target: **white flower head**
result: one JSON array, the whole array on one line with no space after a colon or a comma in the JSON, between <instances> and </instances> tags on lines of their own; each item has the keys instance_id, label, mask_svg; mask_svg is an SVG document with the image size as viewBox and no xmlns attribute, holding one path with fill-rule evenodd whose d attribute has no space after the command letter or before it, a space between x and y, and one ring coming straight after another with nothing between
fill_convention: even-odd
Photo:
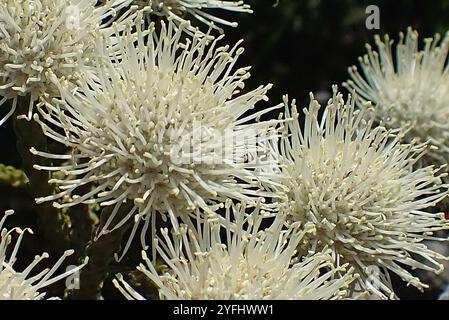
<instances>
[{"instance_id":1,"label":"white flower head","mask_svg":"<svg viewBox=\"0 0 449 320\"><path fill-rule=\"evenodd\" d=\"M306 235L298 251L319 250L326 247L331 248L336 263L349 263L361 276L359 284L363 290L369 290L382 297L394 297L388 274L390 270L409 284L421 289L427 286L403 267L441 272L444 256L433 251L423 244L423 240L447 240L432 236L435 231L449 229L449 223L442 213L425 212L447 196L447 187L440 181L445 174L439 175L432 166L413 170L414 163L419 160L426 148L426 144L401 144L399 135L382 127L373 127L373 118L368 116L371 111L368 106L356 110L354 99L350 96L346 102L335 86L333 95L324 111L320 121L319 114L321 107L312 94L309 108L304 110L305 119L303 131L300 126L294 101L291 114L286 103L286 117L291 120L286 127L280 152L284 159L281 163L289 191L286 195L288 199L283 209L288 215L288 220L294 222L309 222L315 226L316 232Z\"/></svg>"},{"instance_id":2,"label":"white flower head","mask_svg":"<svg viewBox=\"0 0 449 320\"><path fill-rule=\"evenodd\" d=\"M218 219L199 223L196 230L181 227L179 233L173 233L173 240L169 237L167 228L162 230L163 239L158 239L155 244L159 254L168 268L160 276L143 250L143 257L146 263L138 267L159 289L160 298L166 300L305 300L337 299L345 296L349 285L353 280L352 270L346 270L345 266L334 268L328 251L317 253L298 260L296 256L296 248L306 233L313 232L313 225L308 224L303 228L299 228L299 224L284 228L284 217L278 214L270 227L263 230L264 214L258 206L249 216L245 212L245 205L235 205L227 200L225 222ZM114 283L124 296L130 299L144 299L119 274ZM342 277L336 277L336 273L341 273Z\"/></svg>"},{"instance_id":3,"label":"white flower head","mask_svg":"<svg viewBox=\"0 0 449 320\"><path fill-rule=\"evenodd\" d=\"M55 200L66 196L71 200L55 206L68 207L83 203L98 203L102 206L115 206L111 216L100 234L105 233L124 201L129 200L135 204L132 210L114 229L133 217L136 222L130 241L141 220L145 221L142 238L156 212L160 213L164 219L168 216L175 227L179 216L186 224L190 223L189 213L199 208L213 213L227 197L253 203L258 196L275 196L267 188L271 178L255 176L255 168L275 165L272 160L258 159L259 141L269 140L278 121L255 121L263 114L279 106L245 115L258 101L267 99L266 93L270 86L263 86L243 94L238 94L249 74L247 67L232 71L237 59L243 52L243 48L225 46L217 48L220 38L210 42L208 37L199 36L181 44L182 27L177 31L171 21L166 28L165 23L158 35L151 26L149 30L142 30L142 19L136 19L137 35L130 30L110 40L116 54L106 59L112 52L102 47L98 55L98 82L81 82L78 92L74 93L61 83L62 100L55 99L40 111L44 119L40 122L47 136L74 149L67 155L54 155L33 150L35 154L54 159L68 160L62 166L34 167L41 170L60 171L66 176L62 179L51 179L62 191L58 194L38 199L38 202ZM90 191L78 196L71 196L74 189L87 184L95 185ZM148 35L148 44L143 43ZM62 130L54 130L55 125Z\"/></svg>"},{"instance_id":4,"label":"white flower head","mask_svg":"<svg viewBox=\"0 0 449 320\"><path fill-rule=\"evenodd\" d=\"M449 108L449 71L447 63L449 46L449 33L440 43L440 36L436 35L434 39L430 38L424 40L424 48L420 50L417 32L409 28L406 35L401 32L399 41L394 51L392 40L386 34L383 41L379 35L375 37L377 52L367 45L368 54L359 58L362 74L355 65L349 69L351 79L344 85L351 90L355 90L359 97L358 101L361 105L366 101L371 101L374 106L374 116L385 126L392 129L401 128L410 130L405 135L407 143L418 137L421 142L430 141L435 147L420 161L424 165L436 163L446 165L449 161Z\"/></svg>"},{"instance_id":5,"label":"white flower head","mask_svg":"<svg viewBox=\"0 0 449 320\"><path fill-rule=\"evenodd\" d=\"M150 4L152 10L151 13L156 15L169 17L178 25L182 24L188 21L185 16L189 15L208 26L223 32L222 28L216 25L223 25L235 27L239 24L235 22L231 22L213 15L210 11L218 9L241 13L252 13L250 6L239 0L186 0L138 0L134 2L146 5ZM189 26L185 29L190 33L195 32L195 28L193 26Z\"/></svg>"},{"instance_id":6,"label":"white flower head","mask_svg":"<svg viewBox=\"0 0 449 320\"><path fill-rule=\"evenodd\" d=\"M92 56L92 48L96 41L97 35L104 26L103 19L109 18L115 15L116 11L128 5L131 0L113 0L100 7L95 7L96 0L1 0L0 8L0 106L4 104L7 100L12 99L12 108L4 118L0 120L0 125L8 119L15 111L18 97L29 95L30 99L28 118L31 119L32 107L33 103L43 96L54 96L58 94L53 78L70 80L75 79L81 74L89 72L89 68L82 68Z\"/></svg>"},{"instance_id":7,"label":"white flower head","mask_svg":"<svg viewBox=\"0 0 449 320\"><path fill-rule=\"evenodd\" d=\"M6 218L14 212L11 210L5 212L4 216L0 221L0 300L44 300L46 293L42 290L46 287L71 275L76 273L87 264L88 259L86 258L84 263L77 267L71 269L57 276L53 276L62 264L65 258L73 254L73 250L67 250L51 269L45 269L37 274L33 271L38 264L43 260L49 257L47 253L35 257L34 261L22 271L16 271L14 267L19 251L20 244L26 231L33 233L30 229L23 230L16 228L9 230L3 227ZM14 233L18 233L18 237L12 248L10 247ZM10 254L7 253L12 250Z\"/></svg>"}]
</instances>

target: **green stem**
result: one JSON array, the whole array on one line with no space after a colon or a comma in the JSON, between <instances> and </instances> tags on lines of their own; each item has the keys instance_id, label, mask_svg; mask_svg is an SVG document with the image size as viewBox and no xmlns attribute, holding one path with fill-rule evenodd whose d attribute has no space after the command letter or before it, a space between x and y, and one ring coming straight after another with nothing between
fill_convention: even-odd
<instances>
[{"instance_id":1,"label":"green stem","mask_svg":"<svg viewBox=\"0 0 449 320\"><path fill-rule=\"evenodd\" d=\"M30 152L30 148L33 147L38 150L47 151L47 138L43 133L40 126L36 122L23 119L17 119L17 116L28 113L29 98L20 98L17 104L17 109L13 117L14 130L17 138L17 149L22 159L22 168L29 180L28 187L29 194L34 198L51 195L56 191L48 182L50 175L47 171L39 171L34 169L33 165L38 164L43 166L50 165L50 160L35 156ZM68 224L63 214L53 206L51 202L46 202L41 204L36 204L36 208L38 213L38 221L40 229L43 233L45 240L50 243L56 251L61 252L70 247L69 239Z\"/></svg>"},{"instance_id":2,"label":"green stem","mask_svg":"<svg viewBox=\"0 0 449 320\"><path fill-rule=\"evenodd\" d=\"M114 253L120 250L123 238L125 234L132 225L134 219L129 219L129 221L119 228L107 234L103 235L96 241L91 241L87 248L86 252L89 259L87 266L82 269L80 277L80 289L74 292L72 298L78 300L98 300L101 296L101 290L103 286L103 283L109 274L111 262L114 260ZM124 203L121 207L115 219L117 221L128 213L132 205ZM102 212L100 220L100 226L106 222L112 212L113 207L107 207Z\"/></svg>"},{"instance_id":3,"label":"green stem","mask_svg":"<svg viewBox=\"0 0 449 320\"><path fill-rule=\"evenodd\" d=\"M67 214L70 216L71 226L71 232L70 236L73 248L76 252L76 256L79 257L85 256L85 250L88 244L92 237L93 230L95 222L92 218L91 214L89 210L89 206L84 204L80 204L73 207L71 207ZM78 188L75 192L75 194L82 195L90 191L91 187L89 183Z\"/></svg>"}]
</instances>

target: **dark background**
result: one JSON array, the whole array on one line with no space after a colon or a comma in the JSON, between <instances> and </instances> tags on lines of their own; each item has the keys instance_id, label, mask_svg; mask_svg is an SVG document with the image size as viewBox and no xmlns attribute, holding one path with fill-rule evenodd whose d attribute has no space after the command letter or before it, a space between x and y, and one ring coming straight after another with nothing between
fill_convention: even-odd
<instances>
[{"instance_id":1,"label":"dark background","mask_svg":"<svg viewBox=\"0 0 449 320\"><path fill-rule=\"evenodd\" d=\"M240 22L238 28L225 28L226 36L222 43L233 44L243 37L246 50L238 64L239 67L252 66L252 76L246 83L246 89L253 89L262 84L273 83L269 102L260 104L260 108L280 103L284 94L298 100L298 107L305 107L308 103L309 92L314 92L319 99L326 100L333 84L340 84L347 79L347 67L357 63L357 57L365 53L364 43L373 43L373 35L388 33L395 40L400 31L405 32L408 26L417 29L421 38L433 36L437 32L444 34L449 28L449 0L399 0L367 1L345 0L282 0L274 8L275 0L254 0L249 2L255 13L251 15L213 11L217 16ZM35 236L28 236L20 252L26 256L22 259L24 264L31 262L35 254L40 253L44 250L52 251L52 245L43 240L36 225L36 215L32 207L32 200L23 189L13 189L0 185L0 211L13 208L17 211L7 224L34 228ZM0 128L0 163L20 167L20 159L15 147L15 139L10 120ZM411 288L407 288L400 282L396 281L396 290L401 299L435 299L441 288L434 288L423 293ZM367 30L365 26L366 7L373 4L379 6L381 30ZM105 297L119 297L110 283L105 283ZM7 110L0 110L1 115L6 114Z\"/></svg>"},{"instance_id":2,"label":"dark background","mask_svg":"<svg viewBox=\"0 0 449 320\"><path fill-rule=\"evenodd\" d=\"M396 40L400 31L405 32L409 26L417 30L421 39L434 36L437 32L443 34L449 30L449 0L394 0L372 1L348 0L279 0L278 6L274 7L276 0L254 0L249 2L255 12L251 15L242 15L238 17L239 27L235 29L229 28L225 29L227 42L234 43L243 37L246 50L240 62L241 66L251 65L253 77L247 83L250 89L260 84L273 83L274 87L271 91L271 103L276 104L282 101L282 95L287 94L292 98L296 98L301 106L308 104L309 92L320 93L330 93L332 84L339 85L348 78L347 68L356 63L359 56L365 54L365 43L374 44L373 38L375 34L388 34ZM380 30L367 30L365 26L366 8L370 5L377 5L380 10Z\"/></svg>"}]
</instances>

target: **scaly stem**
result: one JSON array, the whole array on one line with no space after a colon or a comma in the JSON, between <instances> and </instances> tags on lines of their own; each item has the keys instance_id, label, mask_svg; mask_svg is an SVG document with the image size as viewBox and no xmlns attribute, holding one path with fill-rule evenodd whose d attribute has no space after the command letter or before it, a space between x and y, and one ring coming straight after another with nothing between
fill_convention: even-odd
<instances>
[{"instance_id":1,"label":"scaly stem","mask_svg":"<svg viewBox=\"0 0 449 320\"><path fill-rule=\"evenodd\" d=\"M103 235L96 241L91 241L87 248L86 252L89 257L89 263L81 270L80 281L80 289L73 293L73 299L88 300L98 300L101 296L101 291L104 280L108 277L111 263L114 258L114 253L120 250L123 238L125 234L129 229L133 222L133 219L129 219L127 223L112 232ZM115 221L125 216L131 208L129 202L122 205L117 215ZM113 207L107 207L102 212L100 220L100 226L106 222L112 212Z\"/></svg>"},{"instance_id":2,"label":"scaly stem","mask_svg":"<svg viewBox=\"0 0 449 320\"><path fill-rule=\"evenodd\" d=\"M22 159L22 168L29 180L28 187L29 194L34 198L51 195L55 191L53 187L48 184L50 177L49 173L45 171L38 171L33 168L34 163L44 166L51 164L49 160L44 158L34 156L30 151L31 146L42 151L47 151L47 138L43 133L40 126L35 122L24 119L17 119L18 116L28 113L29 97L25 97L18 100L16 112L13 116L14 129L17 140L17 149ZM68 249L70 245L69 239L68 224L62 213L49 202L37 205L36 206L38 217L39 226L42 231L45 239L56 251L61 252Z\"/></svg>"},{"instance_id":3,"label":"scaly stem","mask_svg":"<svg viewBox=\"0 0 449 320\"><path fill-rule=\"evenodd\" d=\"M70 238L77 257L85 256L85 250L88 244L91 239L94 227L95 222L91 215L89 210L89 206L84 204L80 204L69 208L71 209L67 212L70 217L71 225L71 229ZM75 190L75 194L84 194L90 191L91 185L87 184L82 186Z\"/></svg>"}]
</instances>

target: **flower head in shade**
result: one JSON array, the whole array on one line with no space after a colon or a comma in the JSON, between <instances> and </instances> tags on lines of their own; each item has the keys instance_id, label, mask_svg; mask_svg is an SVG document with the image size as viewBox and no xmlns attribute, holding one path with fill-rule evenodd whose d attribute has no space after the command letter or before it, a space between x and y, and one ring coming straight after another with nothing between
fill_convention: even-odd
<instances>
[{"instance_id":1,"label":"flower head in shade","mask_svg":"<svg viewBox=\"0 0 449 320\"><path fill-rule=\"evenodd\" d=\"M295 258L296 250L304 235L313 232L314 226L310 222L302 228L297 224L284 229L284 217L278 214L270 227L264 230L261 226L264 222L264 214L258 206L250 215L245 214L245 205L233 205L227 201L225 222L217 220L210 220L198 226L196 230L180 228L180 233L173 233L173 240L169 237L167 229L162 230L163 238L154 243L167 268L160 276L143 250L143 257L146 263L138 267L159 289L160 298L170 300L257 300L266 299L271 300L336 299L346 296L349 284L355 279L352 270L345 270L345 265L334 269L329 251L309 255L300 260ZM115 286L129 299L144 299L118 274ZM340 272L342 277L335 277Z\"/></svg>"},{"instance_id":2,"label":"flower head in shade","mask_svg":"<svg viewBox=\"0 0 449 320\"><path fill-rule=\"evenodd\" d=\"M366 101L372 101L374 108L374 115L385 127L394 129L400 128L409 130L405 135L407 143L418 137L421 142L430 141L435 147L419 163L425 165L436 163L445 165L449 160L449 124L447 120L449 116L449 70L447 64L449 45L449 34L440 42L439 34L434 38L425 39L423 49L419 48L418 34L410 28L405 36L401 32L399 42L394 50L392 46L393 42L386 34L384 41L377 35L375 39L378 49L376 53L368 44L368 54L360 58L361 74L355 66L349 69L351 79L344 85L357 93L359 97L358 101L361 105Z\"/></svg>"},{"instance_id":3,"label":"flower head in shade","mask_svg":"<svg viewBox=\"0 0 449 320\"><path fill-rule=\"evenodd\" d=\"M16 228L9 230L3 227L6 218L14 212L9 209L0 221L0 300L39 300L44 299L46 294L42 289L77 272L87 264L87 257L83 265L71 269L57 276L54 276L55 273L62 264L65 258L73 254L73 250L67 250L51 269L45 269L37 274L33 271L38 264L43 260L50 256L46 253L35 257L34 261L24 270L19 272L14 269L14 263L16 262L19 251L20 244L26 231L33 233L30 229L23 230ZM14 245L12 245L13 237L11 236L15 233L19 235ZM10 254L7 253L12 250Z\"/></svg>"},{"instance_id":4,"label":"flower head in shade","mask_svg":"<svg viewBox=\"0 0 449 320\"><path fill-rule=\"evenodd\" d=\"M243 13L252 13L250 6L239 0L174 0L137 0L136 3L143 5L148 5L149 2L152 9L151 13L156 15L169 17L178 25L187 22L185 15L191 16L197 20L223 33L223 30L216 25L225 25L235 27L239 24L235 22L231 22L213 15L210 11L218 9L234 12ZM190 26L186 29L190 32L195 32L194 26Z\"/></svg>"},{"instance_id":5,"label":"flower head in shade","mask_svg":"<svg viewBox=\"0 0 449 320\"><path fill-rule=\"evenodd\" d=\"M409 284L421 289L427 287L404 267L440 272L442 268L441 262L446 257L431 250L422 241L427 240L446 241L433 235L435 231L449 229L449 221L444 218L444 214L426 212L447 195L447 187L441 183L441 177L433 167L426 167L414 170L413 165L419 160L426 148L424 144L401 144L399 136L381 127L373 127L373 119L367 115L372 111L367 106L359 111L354 106L354 98L350 97L345 102L335 86L333 97L324 109L320 120L319 115L321 107L313 98L308 109L304 109L305 120L303 130L299 126L298 115L294 102L290 113L286 103L286 117L292 119L285 128L285 133L280 152L284 159L281 163L289 191L286 195L288 199L283 208L292 222L313 223L316 232L306 234L298 252L331 248L336 264L348 263L362 276L358 284L362 290L369 290L382 297L394 297L388 273L393 272Z\"/></svg>"},{"instance_id":6,"label":"flower head in shade","mask_svg":"<svg viewBox=\"0 0 449 320\"><path fill-rule=\"evenodd\" d=\"M16 110L18 96L30 96L30 102L28 118L31 118L32 108L33 103L41 96L52 96L57 95L57 89L54 83L54 78L70 80L75 79L81 74L90 72L89 68L83 67L93 55L91 50L103 25L103 19L113 16L119 9L129 5L131 0L113 0L100 7L95 7L96 0L1 0L0 5L0 106L12 98L12 108L4 118L0 120L0 125L8 119Z\"/></svg>"},{"instance_id":7,"label":"flower head in shade","mask_svg":"<svg viewBox=\"0 0 449 320\"><path fill-rule=\"evenodd\" d=\"M178 216L187 224L191 223L188 214L198 208L212 213L227 197L254 203L257 196L275 196L267 188L271 178L255 176L255 168L276 165L272 162L257 158L259 142L270 138L277 121L257 121L261 115L279 106L245 115L259 101L267 99L266 93L270 86L263 86L243 94L238 94L249 74L247 68L232 70L243 49L238 47L218 46L220 38L212 41L207 37L194 37L192 42L181 43L182 28L175 31L173 23L163 24L159 35L151 26L149 30L142 30L142 19L136 19L136 34L129 30L110 39L116 55L104 47L98 54L98 82L81 82L78 91L74 93L61 83L61 100L55 99L41 110L42 121L36 116L47 136L74 149L71 154L57 155L31 150L35 154L52 159L66 160L65 164L46 167L34 166L40 170L61 171L66 177L49 181L59 185L61 193L38 199L38 202L69 198L64 204L54 203L58 206L67 207L82 203L97 203L103 206L115 206L111 216L100 234L105 233L124 201L130 200L134 207L114 228L118 227L131 218L136 221L130 240L134 235L140 221L145 221L142 239L155 212L161 213L164 219L168 216L176 228ZM76 188L88 184L93 186L90 191L80 195L71 195ZM148 43L144 44L145 36L149 37Z\"/></svg>"}]
</instances>

